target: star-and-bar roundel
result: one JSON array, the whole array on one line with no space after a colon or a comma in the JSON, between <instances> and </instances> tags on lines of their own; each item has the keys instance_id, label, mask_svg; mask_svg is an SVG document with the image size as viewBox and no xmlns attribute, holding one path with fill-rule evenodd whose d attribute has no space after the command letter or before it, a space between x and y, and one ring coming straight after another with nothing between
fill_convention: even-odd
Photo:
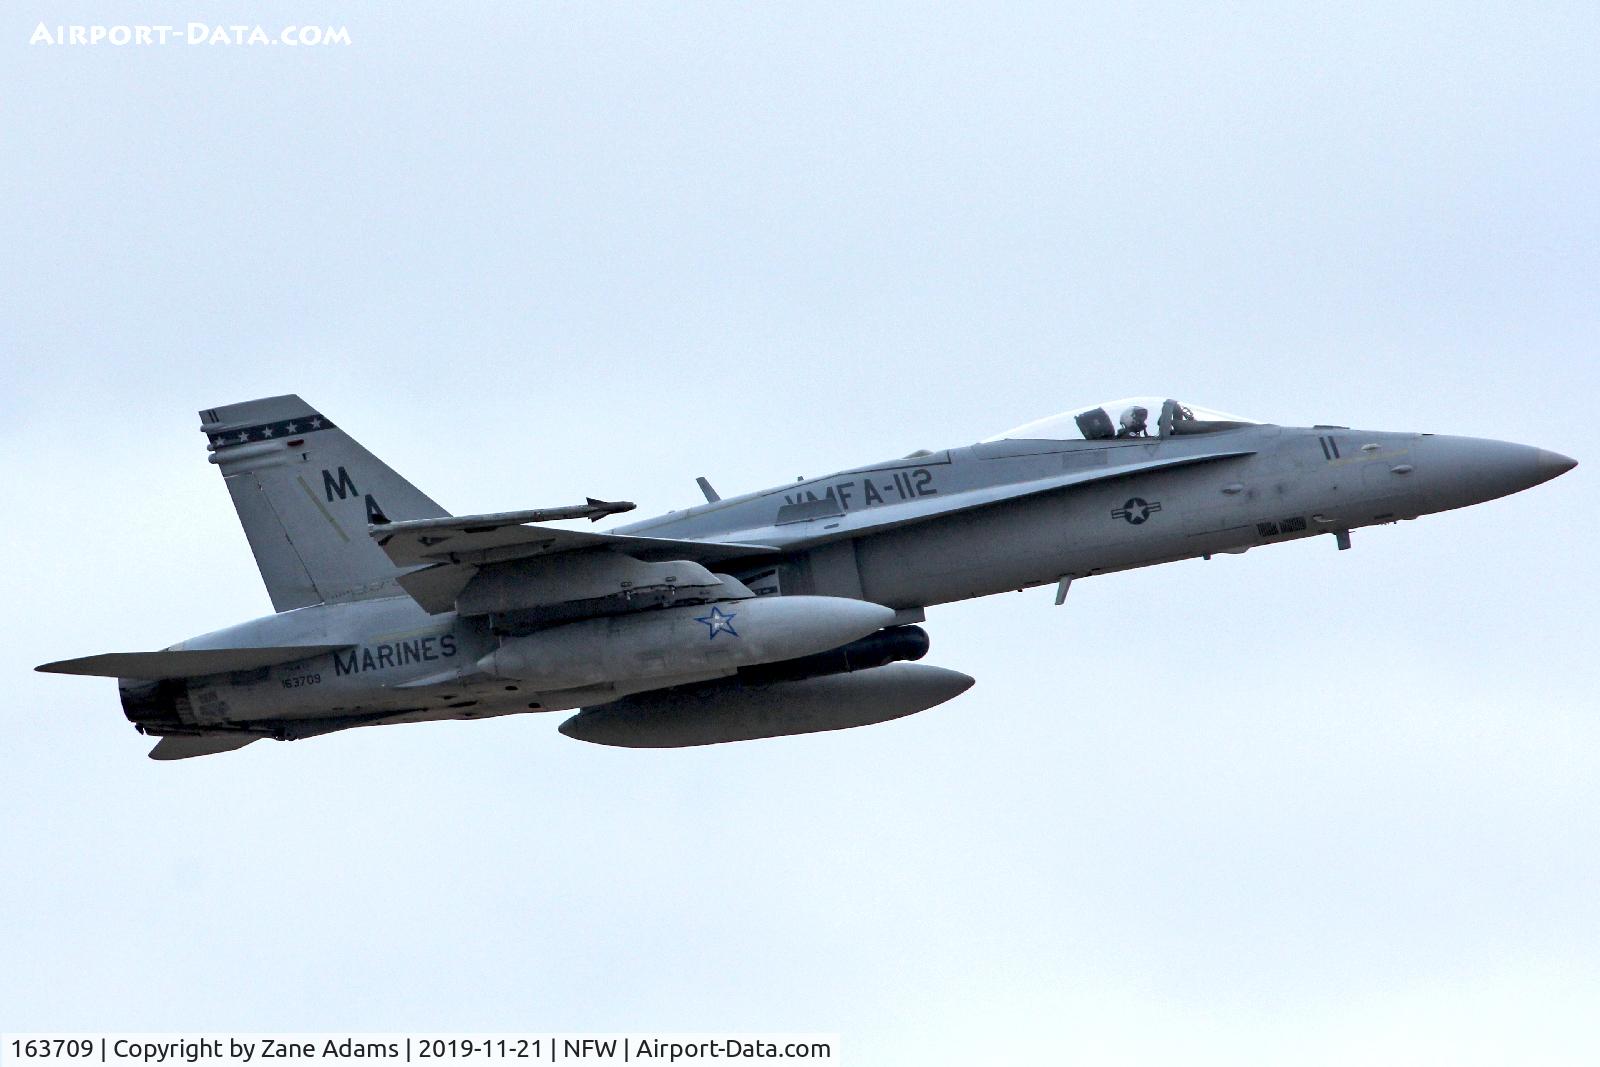
<instances>
[{"instance_id":1,"label":"star-and-bar roundel","mask_svg":"<svg viewBox=\"0 0 1600 1067\"><path fill-rule=\"evenodd\" d=\"M1133 525L1143 524L1153 513L1161 510L1163 505L1158 501L1147 501L1143 498L1135 497L1125 502L1120 508L1114 509L1111 513L1114 518L1120 518Z\"/></svg>"}]
</instances>

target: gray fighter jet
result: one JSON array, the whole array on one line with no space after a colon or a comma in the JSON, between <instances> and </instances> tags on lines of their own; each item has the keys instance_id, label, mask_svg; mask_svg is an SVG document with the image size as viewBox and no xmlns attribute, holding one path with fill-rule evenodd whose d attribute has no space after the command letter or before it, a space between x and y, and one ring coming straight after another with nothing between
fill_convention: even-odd
<instances>
[{"instance_id":1,"label":"gray fighter jet","mask_svg":"<svg viewBox=\"0 0 1600 1067\"><path fill-rule=\"evenodd\" d=\"M117 678L125 714L141 733L158 737L152 758L174 759L233 750L265 737L291 741L359 726L578 710L559 727L566 736L619 747L680 747L847 728L903 717L952 699L974 683L966 674L920 663L929 639L920 626L926 606L1051 584L1059 605L1076 578L1326 534L1348 549L1351 530L1471 505L1535 486L1575 467L1573 459L1529 446L1462 437L1264 424L1155 396L1071 410L963 447L928 451L724 500L701 478L705 503L606 532L542 524L565 519L599 519L634 505L590 499L583 505L453 517L295 395L203 410L202 424L277 613L151 652L112 653L42 665L41 671Z\"/></svg>"}]
</instances>

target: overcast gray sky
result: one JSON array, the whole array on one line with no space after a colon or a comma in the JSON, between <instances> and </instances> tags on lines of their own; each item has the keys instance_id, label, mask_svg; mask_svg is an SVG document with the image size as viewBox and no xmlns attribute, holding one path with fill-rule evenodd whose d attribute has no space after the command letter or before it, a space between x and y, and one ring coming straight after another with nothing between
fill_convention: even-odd
<instances>
[{"instance_id":1,"label":"overcast gray sky","mask_svg":"<svg viewBox=\"0 0 1600 1067\"><path fill-rule=\"evenodd\" d=\"M1 586L8 706L0 731L0 1030L838 1030L851 1063L1592 1062L1600 1053L1600 726L1596 720L1596 352L1600 337L1600 10L1576 5L1126 6L1074 13L1057 6L23 3L0 19L0 427L10 524ZM955 446L1071 405L1154 391L1271 421L1471 434L1535 443L1584 461L1556 483L1463 512L1362 532L1344 554L1328 538L1080 582L1063 610L1045 589L930 611L931 661L976 675L975 690L922 716L860 731L678 752L607 751L560 737L554 716L360 731L171 765L148 762L107 681L31 674L44 660L161 645L271 610L193 414L203 406L298 391L450 509L483 512L620 496L649 513L694 502L701 473L726 495L927 447ZM348 48L30 48L35 23L189 22L347 25Z\"/></svg>"}]
</instances>

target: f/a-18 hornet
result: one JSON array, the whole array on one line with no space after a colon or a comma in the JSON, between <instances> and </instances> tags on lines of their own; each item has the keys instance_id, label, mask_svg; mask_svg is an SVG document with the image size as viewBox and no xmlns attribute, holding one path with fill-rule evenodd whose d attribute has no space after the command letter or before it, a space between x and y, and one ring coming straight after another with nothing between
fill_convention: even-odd
<instances>
[{"instance_id":1,"label":"f/a-18 hornet","mask_svg":"<svg viewBox=\"0 0 1600 1067\"><path fill-rule=\"evenodd\" d=\"M124 712L141 733L158 737L152 758L176 759L237 749L261 738L300 739L361 726L576 710L559 728L571 738L624 747L681 747L856 727L915 713L952 699L974 684L968 675L919 662L929 641L919 625L928 606L1049 584L1060 604L1076 578L1328 534L1345 550L1353 529L1476 504L1538 485L1573 468L1575 460L1530 446L1463 437L1264 424L1153 396L1070 410L963 447L929 451L723 500L702 477L703 504L604 532L542 524L631 511L632 503L606 501L514 512L453 517L298 397L290 394L201 411L213 463L219 466L277 613L150 652L112 653L42 665L41 671L117 678Z\"/></svg>"}]
</instances>

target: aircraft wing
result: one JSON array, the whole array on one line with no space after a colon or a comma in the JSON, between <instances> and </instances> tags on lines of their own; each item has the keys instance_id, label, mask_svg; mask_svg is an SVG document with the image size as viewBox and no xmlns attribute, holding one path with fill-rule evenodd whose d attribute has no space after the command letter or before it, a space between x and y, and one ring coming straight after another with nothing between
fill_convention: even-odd
<instances>
[{"instance_id":1,"label":"aircraft wing","mask_svg":"<svg viewBox=\"0 0 1600 1067\"><path fill-rule=\"evenodd\" d=\"M785 551L891 529L1017 499L1159 470L1216 462L1253 455L1255 450L1231 450L1068 472L1026 482L1001 484L939 497L926 497L909 501L847 511L823 501L815 501L804 519L754 530L735 531L732 536L757 539Z\"/></svg>"},{"instance_id":2,"label":"aircraft wing","mask_svg":"<svg viewBox=\"0 0 1600 1067\"><path fill-rule=\"evenodd\" d=\"M428 612L436 614L454 609L458 597L481 568L535 557L606 549L643 561L709 564L772 553L776 549L762 544L701 541L625 535L525 525L536 512L508 513L399 522L369 526L369 533L394 564L415 569L397 579L401 587Z\"/></svg>"},{"instance_id":3,"label":"aircraft wing","mask_svg":"<svg viewBox=\"0 0 1600 1067\"><path fill-rule=\"evenodd\" d=\"M440 563L482 565L527 557L598 548L611 549L645 560L690 560L707 564L774 552L770 545L659 538L523 525L520 517L530 513L508 513L504 515L467 516L370 526L369 533L394 563L402 567Z\"/></svg>"},{"instance_id":4,"label":"aircraft wing","mask_svg":"<svg viewBox=\"0 0 1600 1067\"><path fill-rule=\"evenodd\" d=\"M110 653L44 664L34 668L41 672L89 676L153 680L202 676L227 672L248 670L306 659L349 647L342 644L219 649L169 650L150 652Z\"/></svg>"}]
</instances>

